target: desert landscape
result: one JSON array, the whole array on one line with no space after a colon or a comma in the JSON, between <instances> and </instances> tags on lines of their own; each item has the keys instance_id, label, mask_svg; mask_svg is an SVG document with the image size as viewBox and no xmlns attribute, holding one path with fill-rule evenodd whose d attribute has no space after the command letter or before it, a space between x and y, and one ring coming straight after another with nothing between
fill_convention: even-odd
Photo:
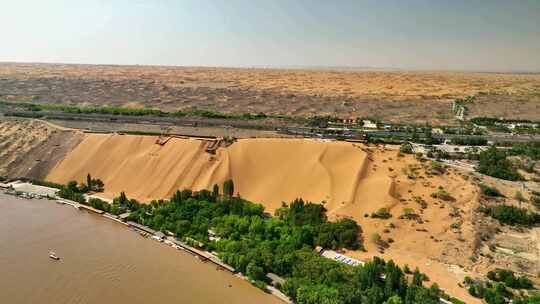
<instances>
[{"instance_id":1,"label":"desert landscape","mask_svg":"<svg viewBox=\"0 0 540 304\"><path fill-rule=\"evenodd\" d=\"M149 302L219 304L270 303L311 304L540 304L540 38L539 31L540 1L346 1L311 3L299 1L86 1L80 4L7 1L1 21L7 30L0 53L0 267L10 274L0 286L3 302L59 304L86 303L144 304Z\"/></svg>"},{"instance_id":2,"label":"desert landscape","mask_svg":"<svg viewBox=\"0 0 540 304\"><path fill-rule=\"evenodd\" d=\"M86 106L107 105L154 108L170 111L196 108L233 113L259 113L297 116L332 115L343 117L371 117L391 122L453 123L452 100L469 96L482 96L482 101L474 106L472 115L482 115L483 111L490 115L524 119L539 117L538 100L540 93L540 75L530 74L389 71L273 69L208 68L190 67L140 66L35 64L1 63L0 68L0 99L19 102L58 103Z\"/></svg>"},{"instance_id":3,"label":"desert landscape","mask_svg":"<svg viewBox=\"0 0 540 304\"><path fill-rule=\"evenodd\" d=\"M42 121L0 120L0 176L16 176L20 178L31 178L44 179L52 167L79 143L82 138L80 132L73 132L66 129L54 126Z\"/></svg>"},{"instance_id":4,"label":"desert landscape","mask_svg":"<svg viewBox=\"0 0 540 304\"><path fill-rule=\"evenodd\" d=\"M5 119L0 125L3 146L1 175L17 178L41 179L61 184L74 180L83 184L89 174L102 180L106 186L104 191L94 195L110 201L121 192L144 203L169 198L179 189L208 190L229 180L235 181L235 195L263 205L266 212L272 214L284 204L298 198L324 205L331 220L353 219L360 225L363 250L346 251L346 255L362 260L378 256L413 268L417 267L447 292L469 303L479 302L461 286L466 277L482 277L489 271L497 267L530 274L538 268L537 231L515 229L502 226L486 216L476 211L484 199L479 190L479 184L493 185L504 192L510 203L516 202L510 197L521 185L480 176L451 167L434 167L430 161L422 160L411 154L403 154L397 145L382 145L302 138L242 138L224 143L218 138L205 138L182 136L148 136L113 133L83 133L80 129L62 127L47 121L20 119ZM444 192L448 196L437 196Z\"/></svg>"},{"instance_id":5,"label":"desert landscape","mask_svg":"<svg viewBox=\"0 0 540 304\"><path fill-rule=\"evenodd\" d=\"M210 190L214 184L221 184L228 179L234 180L236 195L263 205L269 213L297 198L323 204L331 219L352 218L361 225L366 251L351 251L348 255L361 259L381 256L412 267L418 267L447 291L469 303L476 301L457 285L467 276L481 275L475 269L490 269L487 260L475 263L470 260L477 250L474 210L477 206L479 194L477 188L465 174L450 168L442 173L431 170L429 164L418 161L412 155L401 155L396 147L357 144L304 139L241 139L229 146L220 148L213 154L205 152L210 142L197 139L169 139L165 145L157 144L159 137L107 134L86 134L80 144L53 168L45 180L64 184L71 180L84 182L88 173L103 180L106 185L106 191L97 195L109 200L123 191L129 196L144 202L171 197L177 189ZM434 198L430 195L440 187L455 195L450 201ZM391 216L383 219L371 216L384 208ZM374 243L369 239L374 235L381 235L381 243Z\"/></svg>"}]
</instances>

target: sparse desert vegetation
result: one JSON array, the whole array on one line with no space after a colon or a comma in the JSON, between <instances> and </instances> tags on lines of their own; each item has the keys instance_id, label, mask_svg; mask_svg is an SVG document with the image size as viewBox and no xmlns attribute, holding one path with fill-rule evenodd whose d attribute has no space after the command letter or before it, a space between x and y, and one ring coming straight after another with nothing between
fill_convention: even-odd
<instances>
[{"instance_id":1,"label":"sparse desert vegetation","mask_svg":"<svg viewBox=\"0 0 540 304\"><path fill-rule=\"evenodd\" d=\"M160 66L111 66L36 64L6 64L0 64L0 99L15 101L85 105L90 106L120 106L136 108L154 108L169 111L176 111L196 108L231 113L259 113L307 116L328 114L338 116L373 117L396 122L449 122L453 120L452 101L459 98L476 95L476 100L470 105L472 117L489 111L492 117L502 116L505 110L511 108L513 113L506 113L515 118L536 118L540 115L537 99L531 98L539 94L540 76L536 75L429 72L305 70L164 67Z\"/></svg>"}]
</instances>

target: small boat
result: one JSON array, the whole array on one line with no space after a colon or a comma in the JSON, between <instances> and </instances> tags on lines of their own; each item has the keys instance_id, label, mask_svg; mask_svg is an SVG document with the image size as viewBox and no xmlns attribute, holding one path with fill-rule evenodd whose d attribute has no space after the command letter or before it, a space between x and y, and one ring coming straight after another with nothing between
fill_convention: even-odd
<instances>
[{"instance_id":1,"label":"small boat","mask_svg":"<svg viewBox=\"0 0 540 304\"><path fill-rule=\"evenodd\" d=\"M49 253L49 257L54 260L60 260L60 257L56 255L57 254L53 251L50 251Z\"/></svg>"}]
</instances>

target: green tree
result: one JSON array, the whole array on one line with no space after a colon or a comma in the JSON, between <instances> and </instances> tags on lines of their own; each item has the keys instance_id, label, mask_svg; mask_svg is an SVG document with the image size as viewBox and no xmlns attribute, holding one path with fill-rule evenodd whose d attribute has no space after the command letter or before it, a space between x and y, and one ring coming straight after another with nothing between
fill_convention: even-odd
<instances>
[{"instance_id":1,"label":"green tree","mask_svg":"<svg viewBox=\"0 0 540 304\"><path fill-rule=\"evenodd\" d=\"M478 172L494 177L502 179L514 181L522 179L521 175L517 172L510 161L506 159L506 152L498 149L493 146L487 150L480 153L479 158L479 163L477 169Z\"/></svg>"},{"instance_id":2,"label":"green tree","mask_svg":"<svg viewBox=\"0 0 540 304\"><path fill-rule=\"evenodd\" d=\"M91 189L96 192L103 192L104 190L104 184L102 180L98 179L92 179L91 181L92 187Z\"/></svg>"},{"instance_id":3,"label":"green tree","mask_svg":"<svg viewBox=\"0 0 540 304\"><path fill-rule=\"evenodd\" d=\"M251 262L247 265L246 270L246 274L251 280L256 281L262 281L266 279L265 277L265 273L262 267L258 266L255 262Z\"/></svg>"},{"instance_id":4,"label":"green tree","mask_svg":"<svg viewBox=\"0 0 540 304\"><path fill-rule=\"evenodd\" d=\"M223 190L224 196L229 197L229 198L234 196L234 184L232 180L230 179L228 180L226 180L223 185Z\"/></svg>"},{"instance_id":5,"label":"green tree","mask_svg":"<svg viewBox=\"0 0 540 304\"><path fill-rule=\"evenodd\" d=\"M340 304L339 295L337 289L320 284L316 285L303 286L298 289L297 294L297 304Z\"/></svg>"},{"instance_id":6,"label":"green tree","mask_svg":"<svg viewBox=\"0 0 540 304\"><path fill-rule=\"evenodd\" d=\"M67 188L68 190L76 193L79 192L78 185L77 187L77 182L75 181L69 181L67 185Z\"/></svg>"},{"instance_id":7,"label":"green tree","mask_svg":"<svg viewBox=\"0 0 540 304\"><path fill-rule=\"evenodd\" d=\"M87 176L87 185L90 190L94 189L92 187L92 181L90 173L88 173Z\"/></svg>"},{"instance_id":8,"label":"green tree","mask_svg":"<svg viewBox=\"0 0 540 304\"><path fill-rule=\"evenodd\" d=\"M216 184L214 184L213 188L213 192L212 192L214 197L217 198L219 197L219 186Z\"/></svg>"},{"instance_id":9,"label":"green tree","mask_svg":"<svg viewBox=\"0 0 540 304\"><path fill-rule=\"evenodd\" d=\"M418 286L422 286L423 279L423 275L422 274L417 267L413 273L412 284L413 285Z\"/></svg>"},{"instance_id":10,"label":"green tree","mask_svg":"<svg viewBox=\"0 0 540 304\"><path fill-rule=\"evenodd\" d=\"M385 300L384 304L403 304L403 302L401 298L399 296L395 295L391 297L386 301Z\"/></svg>"},{"instance_id":11,"label":"green tree","mask_svg":"<svg viewBox=\"0 0 540 304\"><path fill-rule=\"evenodd\" d=\"M125 205L128 201L127 197L125 193L125 192L122 191L120 194L120 195L118 199L118 203L121 205Z\"/></svg>"}]
</instances>

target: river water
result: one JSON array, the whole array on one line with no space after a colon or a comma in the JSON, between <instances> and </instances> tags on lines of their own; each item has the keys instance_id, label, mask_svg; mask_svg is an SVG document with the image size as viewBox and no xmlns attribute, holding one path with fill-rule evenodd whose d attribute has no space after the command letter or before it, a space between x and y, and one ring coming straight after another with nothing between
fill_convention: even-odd
<instances>
[{"instance_id":1,"label":"river water","mask_svg":"<svg viewBox=\"0 0 540 304\"><path fill-rule=\"evenodd\" d=\"M227 272L217 269L213 264L201 262L189 254L142 237L120 224L90 213L45 200L25 200L0 193L0 303L20 304L35 303L73 304L80 303L157 303L283 303L276 298L265 293ZM54 250L62 259L56 262L48 257L49 250Z\"/></svg>"}]
</instances>

